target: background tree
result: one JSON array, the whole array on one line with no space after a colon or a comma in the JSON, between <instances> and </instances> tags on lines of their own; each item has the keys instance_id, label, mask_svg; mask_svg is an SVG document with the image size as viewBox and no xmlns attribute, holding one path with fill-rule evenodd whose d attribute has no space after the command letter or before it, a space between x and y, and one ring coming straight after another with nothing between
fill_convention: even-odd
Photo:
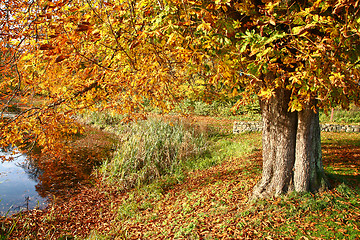
<instances>
[{"instance_id":1,"label":"background tree","mask_svg":"<svg viewBox=\"0 0 360 240\"><path fill-rule=\"evenodd\" d=\"M35 137L40 145L50 146L54 143L52 134L62 135L79 130L70 124L72 115L87 109L97 111L108 108L131 117L142 115L144 102L167 110L184 97L199 96L208 101L224 97L242 95L242 100L235 106L259 96L264 125L263 140L263 177L254 189L254 197L282 194L292 190L316 192L327 187L321 160L320 134L318 109L340 105L345 108L359 100L359 28L360 18L358 0L341 1L235 1L227 0L205 1L163 1L141 0L128 1L102 0L73 1L59 0L39 0L23 5L12 15L20 27L27 29L11 40L13 45L21 46L21 58L16 64L21 82L21 94L16 94L20 102L27 103L28 109L12 120L2 120L2 145ZM4 89L17 78L10 79L0 86Z\"/></svg>"}]
</instances>

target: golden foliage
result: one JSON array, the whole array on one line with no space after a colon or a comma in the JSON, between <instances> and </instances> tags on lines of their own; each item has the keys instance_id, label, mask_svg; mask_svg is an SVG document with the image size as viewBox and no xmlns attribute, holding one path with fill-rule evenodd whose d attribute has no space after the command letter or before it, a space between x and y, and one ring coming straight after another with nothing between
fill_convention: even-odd
<instances>
[{"instance_id":1,"label":"golden foliage","mask_svg":"<svg viewBox=\"0 0 360 240\"><path fill-rule=\"evenodd\" d=\"M275 88L286 88L292 91L292 99L288 110L298 111L313 98L318 98L321 107L340 105L346 108L350 102L359 102L359 89L360 15L357 1L307 1L303 3L296 1L264 1L256 4L252 1L162 1L144 0L122 1L110 0L106 1L94 0L89 1L41 0L29 3L16 0L10 0L1 4L0 26L1 30L0 106L1 112L8 111L14 103L26 106L17 118L11 120L1 119L2 135L0 145L24 141L24 136L38 138L41 143L46 142L55 131L73 133L73 127L57 127L66 125L74 114L85 109L98 110L110 108L131 118L137 114L142 114L145 102L168 112L179 99L190 97L200 97L208 101L242 95L244 101L254 94L268 99Z\"/></svg>"}]
</instances>

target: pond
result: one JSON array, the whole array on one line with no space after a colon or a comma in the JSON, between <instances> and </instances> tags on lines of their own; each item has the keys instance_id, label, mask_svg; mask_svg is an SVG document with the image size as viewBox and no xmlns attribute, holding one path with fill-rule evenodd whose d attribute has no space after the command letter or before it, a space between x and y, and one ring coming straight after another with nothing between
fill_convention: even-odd
<instances>
[{"instance_id":1,"label":"pond","mask_svg":"<svg viewBox=\"0 0 360 240\"><path fill-rule=\"evenodd\" d=\"M21 154L12 155L13 161L0 161L0 215L3 216L7 215L8 216L14 213L24 210L37 208L45 208L47 200L46 197L40 196L36 189L38 182L38 175L40 174L39 170L32 166L26 155ZM0 156L9 156L9 153L0 150Z\"/></svg>"},{"instance_id":2,"label":"pond","mask_svg":"<svg viewBox=\"0 0 360 240\"><path fill-rule=\"evenodd\" d=\"M24 154L15 155L13 161L2 162L0 157L0 215L9 215L22 210L37 208L45 208L48 202L59 201L68 201L73 196L81 191L84 186L92 186L97 180L92 174L95 167L99 166L104 160L109 158L113 149L114 144L112 135L90 127L86 127L86 132L82 135L73 139L68 145L72 147L65 150L60 148L58 152L31 151L31 157ZM9 156L9 153L0 150L0 156Z\"/></svg>"},{"instance_id":3,"label":"pond","mask_svg":"<svg viewBox=\"0 0 360 240\"><path fill-rule=\"evenodd\" d=\"M12 156L14 160L8 161L3 161L0 158L0 216L9 216L20 211L37 208L42 209L46 207L49 201L64 201L80 191L82 186L90 184L92 180L91 174L93 167L99 163L95 157L85 150L83 151L77 151L64 157L52 157L46 154L42 154L35 157L30 157L24 154L19 154ZM0 151L0 156L9 156L9 153L5 153L4 151Z\"/></svg>"}]
</instances>

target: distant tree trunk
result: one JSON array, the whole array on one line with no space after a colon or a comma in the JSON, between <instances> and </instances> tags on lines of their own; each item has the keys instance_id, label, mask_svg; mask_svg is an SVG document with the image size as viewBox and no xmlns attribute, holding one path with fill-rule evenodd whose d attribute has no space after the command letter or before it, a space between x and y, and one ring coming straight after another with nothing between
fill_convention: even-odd
<instances>
[{"instance_id":1,"label":"distant tree trunk","mask_svg":"<svg viewBox=\"0 0 360 240\"><path fill-rule=\"evenodd\" d=\"M288 112L290 96L290 92L284 89L277 89L274 97L266 101L261 100L260 105L262 113L263 123L263 169L262 178L254 188L252 197L255 198L273 196L277 196L294 190L299 192L310 191L314 192L322 190L326 187L324 173L321 158L320 129L318 113L315 113L311 106L315 106L315 101L310 104L301 112Z\"/></svg>"}]
</instances>

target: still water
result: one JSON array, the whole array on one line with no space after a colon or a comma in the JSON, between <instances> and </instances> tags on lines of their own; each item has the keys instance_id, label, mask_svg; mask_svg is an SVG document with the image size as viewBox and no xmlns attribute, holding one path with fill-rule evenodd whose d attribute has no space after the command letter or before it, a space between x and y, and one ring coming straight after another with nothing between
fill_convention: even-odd
<instances>
[{"instance_id":1,"label":"still water","mask_svg":"<svg viewBox=\"0 0 360 240\"><path fill-rule=\"evenodd\" d=\"M20 154L12 155L13 159L12 161L2 161L0 158L0 215L3 216L7 215L8 216L12 214L23 210L32 209L37 207L43 209L46 205L46 198L39 195L36 189L38 182L39 171L31 165L26 155ZM0 150L0 156L9 156L9 154Z\"/></svg>"},{"instance_id":2,"label":"still water","mask_svg":"<svg viewBox=\"0 0 360 240\"><path fill-rule=\"evenodd\" d=\"M74 195L81 191L82 187L91 185L95 179L92 178L91 174L94 167L99 165L104 157L97 147L85 147L79 148L74 148L70 151L55 155L48 152L46 153L34 151L29 155L19 154L14 156L12 161L2 162L0 157L0 215L10 215L21 210L32 209L38 207L41 209L46 207L48 198L52 201L66 201ZM11 156L9 154L0 150L0 156Z\"/></svg>"}]
</instances>

